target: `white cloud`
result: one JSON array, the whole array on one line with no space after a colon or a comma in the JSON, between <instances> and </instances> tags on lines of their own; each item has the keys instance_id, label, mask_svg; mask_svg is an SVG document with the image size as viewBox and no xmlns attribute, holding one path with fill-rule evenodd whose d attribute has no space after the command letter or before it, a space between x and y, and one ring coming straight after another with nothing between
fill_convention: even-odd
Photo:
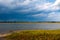
<instances>
[{"instance_id":1,"label":"white cloud","mask_svg":"<svg viewBox=\"0 0 60 40\"><path fill-rule=\"evenodd\" d=\"M60 19L60 12L51 12L53 13L49 13L47 17L47 20L52 20L59 21Z\"/></svg>"},{"instance_id":2,"label":"white cloud","mask_svg":"<svg viewBox=\"0 0 60 40\"><path fill-rule=\"evenodd\" d=\"M49 10L53 10L52 11L56 10L60 10L60 0L56 0L51 6L50 4Z\"/></svg>"},{"instance_id":3,"label":"white cloud","mask_svg":"<svg viewBox=\"0 0 60 40\"><path fill-rule=\"evenodd\" d=\"M3 4L10 6L16 5L17 6L26 5L30 5L28 4L33 3L38 0L0 0L0 3ZM22 1L22 2L21 3L21 1Z\"/></svg>"},{"instance_id":4,"label":"white cloud","mask_svg":"<svg viewBox=\"0 0 60 40\"><path fill-rule=\"evenodd\" d=\"M41 10L45 10L45 11L56 11L56 10L60 10L60 0L56 0L54 3L48 2L47 0L0 0L0 4L4 5L10 9L15 9L19 7L22 7L25 8L25 9L22 10L17 10L19 12L19 11L25 12L26 11L26 12L32 11L32 10L35 10L35 11L41 11ZM28 9L29 11L27 11ZM26 8L25 7L26 7ZM26 10L25 10L26 9Z\"/></svg>"},{"instance_id":5,"label":"white cloud","mask_svg":"<svg viewBox=\"0 0 60 40\"><path fill-rule=\"evenodd\" d=\"M41 14L37 14L31 15L34 17L46 17L47 15L42 13Z\"/></svg>"},{"instance_id":6,"label":"white cloud","mask_svg":"<svg viewBox=\"0 0 60 40\"><path fill-rule=\"evenodd\" d=\"M0 0L0 4L7 5L13 5L11 3L15 0Z\"/></svg>"},{"instance_id":7,"label":"white cloud","mask_svg":"<svg viewBox=\"0 0 60 40\"><path fill-rule=\"evenodd\" d=\"M32 1L28 0L23 0L23 2L17 1L16 4L19 5L27 5Z\"/></svg>"},{"instance_id":8,"label":"white cloud","mask_svg":"<svg viewBox=\"0 0 60 40\"><path fill-rule=\"evenodd\" d=\"M50 13L48 15L49 18L57 17L58 14L57 14L54 12ZM60 16L60 15L59 15L59 16Z\"/></svg>"},{"instance_id":9,"label":"white cloud","mask_svg":"<svg viewBox=\"0 0 60 40\"><path fill-rule=\"evenodd\" d=\"M55 11L60 10L60 0L57 0L53 3L48 2L46 3L45 1L45 3L41 5L42 4L36 4L35 6L36 10L41 11L39 10L51 11Z\"/></svg>"},{"instance_id":10,"label":"white cloud","mask_svg":"<svg viewBox=\"0 0 60 40\"><path fill-rule=\"evenodd\" d=\"M51 3L45 3L41 5L38 4L35 6L38 11L41 10L46 10L50 7Z\"/></svg>"},{"instance_id":11,"label":"white cloud","mask_svg":"<svg viewBox=\"0 0 60 40\"><path fill-rule=\"evenodd\" d=\"M52 5L56 5L60 4L60 0L56 0L54 4Z\"/></svg>"}]
</instances>

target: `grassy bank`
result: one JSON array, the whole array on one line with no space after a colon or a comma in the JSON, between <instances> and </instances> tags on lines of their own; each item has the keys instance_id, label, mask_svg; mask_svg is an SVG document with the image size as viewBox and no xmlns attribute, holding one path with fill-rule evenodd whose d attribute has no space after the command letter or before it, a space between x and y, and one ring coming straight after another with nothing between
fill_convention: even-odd
<instances>
[{"instance_id":1,"label":"grassy bank","mask_svg":"<svg viewBox=\"0 0 60 40\"><path fill-rule=\"evenodd\" d=\"M14 32L12 34L5 37L6 39L7 40L60 40L60 30L26 30L22 31Z\"/></svg>"}]
</instances>

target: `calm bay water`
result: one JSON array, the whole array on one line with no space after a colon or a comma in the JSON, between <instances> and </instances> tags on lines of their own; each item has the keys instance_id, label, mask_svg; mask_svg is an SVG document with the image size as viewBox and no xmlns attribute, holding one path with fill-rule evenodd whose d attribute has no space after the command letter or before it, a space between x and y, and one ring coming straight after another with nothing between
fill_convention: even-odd
<instances>
[{"instance_id":1,"label":"calm bay water","mask_svg":"<svg viewBox=\"0 0 60 40\"><path fill-rule=\"evenodd\" d=\"M9 31L12 30L27 30L40 29L60 29L60 23L11 23L13 24L9 23L0 23L0 33L3 32Z\"/></svg>"}]
</instances>

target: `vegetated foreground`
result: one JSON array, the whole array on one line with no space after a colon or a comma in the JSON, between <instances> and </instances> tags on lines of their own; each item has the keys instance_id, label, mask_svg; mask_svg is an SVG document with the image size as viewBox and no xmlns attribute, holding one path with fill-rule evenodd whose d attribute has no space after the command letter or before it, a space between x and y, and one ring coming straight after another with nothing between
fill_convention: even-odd
<instances>
[{"instance_id":1,"label":"vegetated foreground","mask_svg":"<svg viewBox=\"0 0 60 40\"><path fill-rule=\"evenodd\" d=\"M7 40L60 40L60 30L26 30L22 31L14 32L12 34L5 37L6 39Z\"/></svg>"}]
</instances>

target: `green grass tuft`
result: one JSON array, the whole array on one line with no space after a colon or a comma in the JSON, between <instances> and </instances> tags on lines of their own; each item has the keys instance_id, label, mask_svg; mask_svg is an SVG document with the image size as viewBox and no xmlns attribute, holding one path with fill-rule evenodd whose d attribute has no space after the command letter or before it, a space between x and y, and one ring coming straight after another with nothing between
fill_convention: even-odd
<instances>
[{"instance_id":1,"label":"green grass tuft","mask_svg":"<svg viewBox=\"0 0 60 40\"><path fill-rule=\"evenodd\" d=\"M60 40L60 30L28 30L24 31L14 32L10 35L6 36L6 39L9 40Z\"/></svg>"}]
</instances>

